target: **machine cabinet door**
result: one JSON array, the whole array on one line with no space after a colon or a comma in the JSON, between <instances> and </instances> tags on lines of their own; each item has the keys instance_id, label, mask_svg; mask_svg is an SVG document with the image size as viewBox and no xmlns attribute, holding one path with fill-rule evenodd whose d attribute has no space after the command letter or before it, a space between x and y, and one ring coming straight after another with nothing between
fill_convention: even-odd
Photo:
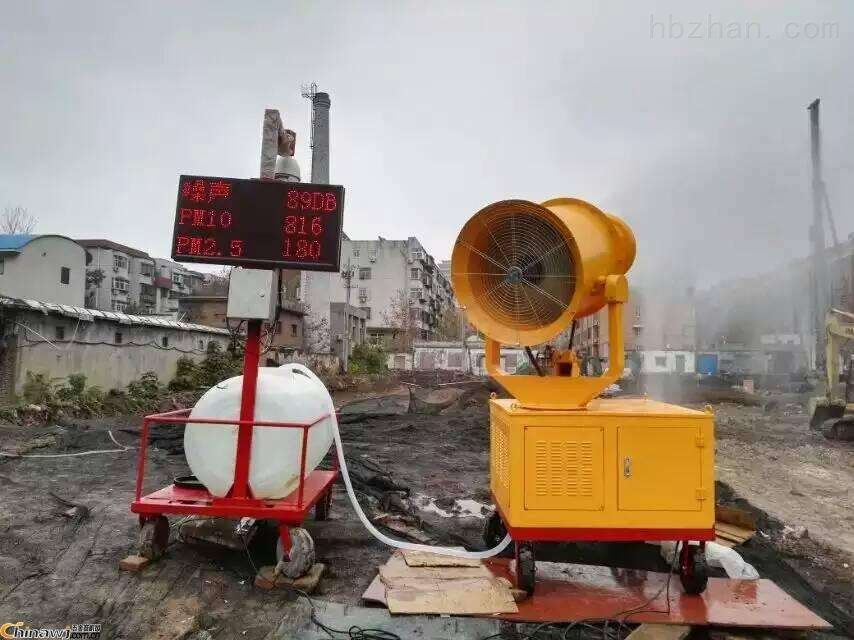
<instances>
[{"instance_id":1,"label":"machine cabinet door","mask_svg":"<svg viewBox=\"0 0 854 640\"><path fill-rule=\"evenodd\" d=\"M618 509L633 511L700 511L704 496L702 481L702 443L700 428L696 426L622 426L618 428Z\"/></svg>"},{"instance_id":2,"label":"machine cabinet door","mask_svg":"<svg viewBox=\"0 0 854 640\"><path fill-rule=\"evenodd\" d=\"M525 427L525 509L547 509L600 510L604 509L604 469L603 458L604 436L602 427L537 427Z\"/></svg>"}]
</instances>

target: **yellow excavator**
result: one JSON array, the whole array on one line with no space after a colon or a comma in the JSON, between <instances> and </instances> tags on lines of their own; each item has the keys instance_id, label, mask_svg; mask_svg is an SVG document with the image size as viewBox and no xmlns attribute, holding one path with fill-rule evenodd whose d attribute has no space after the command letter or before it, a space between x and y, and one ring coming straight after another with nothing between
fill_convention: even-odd
<instances>
[{"instance_id":1,"label":"yellow excavator","mask_svg":"<svg viewBox=\"0 0 854 640\"><path fill-rule=\"evenodd\" d=\"M828 439L854 440L854 343L854 314L832 308L826 316L826 396L813 399L815 404L810 423L812 429L821 429Z\"/></svg>"}]
</instances>

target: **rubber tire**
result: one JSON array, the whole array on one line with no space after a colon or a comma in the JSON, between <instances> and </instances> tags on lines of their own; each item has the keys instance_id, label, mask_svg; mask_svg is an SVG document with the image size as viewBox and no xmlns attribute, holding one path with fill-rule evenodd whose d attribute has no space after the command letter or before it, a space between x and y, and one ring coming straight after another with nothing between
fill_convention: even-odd
<instances>
[{"instance_id":1,"label":"rubber tire","mask_svg":"<svg viewBox=\"0 0 854 640\"><path fill-rule=\"evenodd\" d=\"M689 545L691 556L691 565L690 572L686 573L683 569L680 561L680 580L685 593L693 595L698 595L704 592L707 586L709 575L704 551L698 545Z\"/></svg>"},{"instance_id":2,"label":"rubber tire","mask_svg":"<svg viewBox=\"0 0 854 640\"><path fill-rule=\"evenodd\" d=\"M291 543L291 551L286 561L284 551L280 537L277 537L276 550L276 558L281 567L281 575L291 579L296 579L306 574L315 563L316 559L314 542L307 529L296 527L290 529Z\"/></svg>"},{"instance_id":3,"label":"rubber tire","mask_svg":"<svg viewBox=\"0 0 854 640\"><path fill-rule=\"evenodd\" d=\"M498 545L507 535L507 530L498 512L494 511L485 521L482 533L483 540L487 548L492 548Z\"/></svg>"},{"instance_id":4,"label":"rubber tire","mask_svg":"<svg viewBox=\"0 0 854 640\"><path fill-rule=\"evenodd\" d=\"M315 504L314 511L314 519L317 521L325 521L329 519L329 514L331 509L332 497L332 489L330 488L324 496Z\"/></svg>"},{"instance_id":5,"label":"rubber tire","mask_svg":"<svg viewBox=\"0 0 854 640\"><path fill-rule=\"evenodd\" d=\"M529 595L534 594L536 575L535 555L534 552L533 543L526 542L517 543L516 564L516 587L523 590Z\"/></svg>"},{"instance_id":6,"label":"rubber tire","mask_svg":"<svg viewBox=\"0 0 854 640\"><path fill-rule=\"evenodd\" d=\"M165 516L160 515L146 520L141 525L138 538L138 549L139 555L152 560L156 560L163 556L168 545L169 540L170 528L168 520Z\"/></svg>"}]
</instances>

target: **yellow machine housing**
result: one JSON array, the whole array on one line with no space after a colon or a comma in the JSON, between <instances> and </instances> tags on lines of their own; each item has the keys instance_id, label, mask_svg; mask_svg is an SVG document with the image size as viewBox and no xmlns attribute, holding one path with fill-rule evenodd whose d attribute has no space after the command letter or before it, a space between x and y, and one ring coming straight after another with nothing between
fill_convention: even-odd
<instances>
[{"instance_id":1,"label":"yellow machine housing","mask_svg":"<svg viewBox=\"0 0 854 640\"><path fill-rule=\"evenodd\" d=\"M593 399L584 411L526 409L513 400L495 399L490 402L490 488L507 527L521 539L592 540L703 539L714 524L714 439L712 414L645 399L615 399Z\"/></svg>"},{"instance_id":2,"label":"yellow machine housing","mask_svg":"<svg viewBox=\"0 0 854 640\"><path fill-rule=\"evenodd\" d=\"M451 258L453 287L470 320L486 335L486 366L491 376L514 398L490 400L490 460L491 490L503 523L515 540L706 540L714 538L714 433L712 410L698 411L641 398L598 399L599 394L622 375L624 364L622 307L629 295L625 276L635 257L635 238L626 223L579 199L559 198L539 204L515 199L488 205L468 221L460 233ZM607 306L609 367L601 377L582 376L576 355L571 350L552 353L549 375L509 375L500 368L500 344L539 345L568 328L574 320L596 312Z\"/></svg>"}]
</instances>

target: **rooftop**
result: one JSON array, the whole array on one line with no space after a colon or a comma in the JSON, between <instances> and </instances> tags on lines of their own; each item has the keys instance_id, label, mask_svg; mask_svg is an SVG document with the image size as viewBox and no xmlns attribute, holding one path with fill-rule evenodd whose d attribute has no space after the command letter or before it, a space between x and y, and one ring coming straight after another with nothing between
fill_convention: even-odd
<instances>
[{"instance_id":1,"label":"rooftop","mask_svg":"<svg viewBox=\"0 0 854 640\"><path fill-rule=\"evenodd\" d=\"M21 249L32 241L42 237L57 237L66 239L72 242L76 242L75 240L56 234L0 234L0 253L20 253Z\"/></svg>"},{"instance_id":2,"label":"rooftop","mask_svg":"<svg viewBox=\"0 0 854 640\"><path fill-rule=\"evenodd\" d=\"M141 316L59 304L26 299L22 299L0 296L0 308L8 308L43 312L46 315L61 315L83 321L92 322L98 320L105 320L127 325L158 327L223 335L229 335L228 329L190 323L180 322L157 316Z\"/></svg>"},{"instance_id":3,"label":"rooftop","mask_svg":"<svg viewBox=\"0 0 854 640\"><path fill-rule=\"evenodd\" d=\"M86 248L103 248L121 252L135 257L152 259L149 254L140 250L105 239L76 239L77 243Z\"/></svg>"}]
</instances>

